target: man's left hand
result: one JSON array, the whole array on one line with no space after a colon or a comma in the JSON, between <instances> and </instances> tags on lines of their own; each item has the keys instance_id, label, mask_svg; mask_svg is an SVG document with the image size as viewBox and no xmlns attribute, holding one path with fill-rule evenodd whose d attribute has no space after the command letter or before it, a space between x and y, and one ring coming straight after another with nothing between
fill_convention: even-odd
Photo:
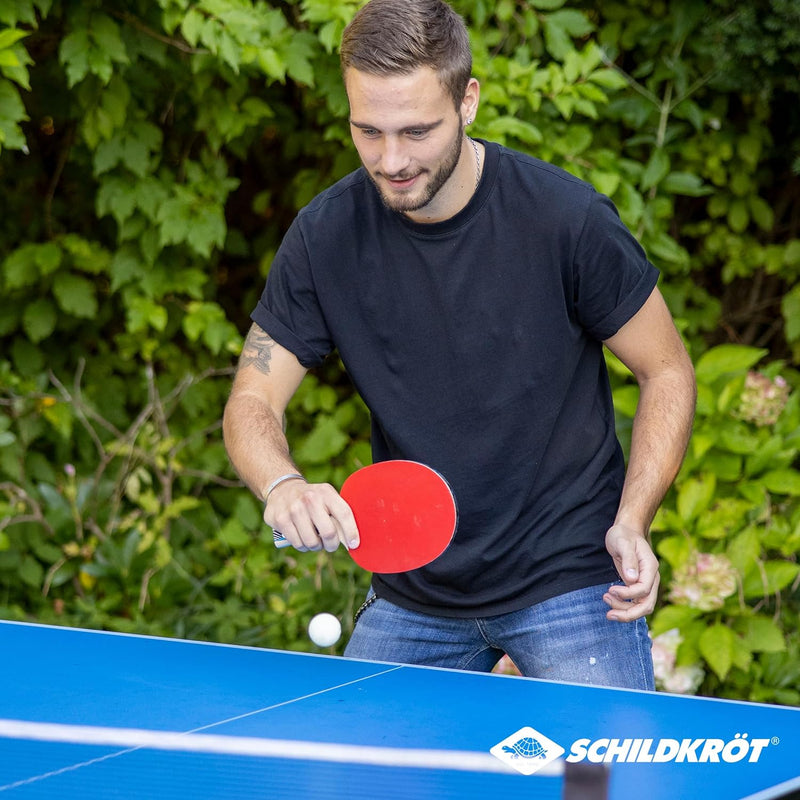
<instances>
[{"instance_id":1,"label":"man's left hand","mask_svg":"<svg viewBox=\"0 0 800 800\"><path fill-rule=\"evenodd\" d=\"M653 612L657 598L659 583L659 566L658 561L644 534L622 524L616 524L606 533L606 548L611 555L624 585L612 585L602 599L612 608L607 614L607 619L623 622L630 622Z\"/></svg>"}]
</instances>

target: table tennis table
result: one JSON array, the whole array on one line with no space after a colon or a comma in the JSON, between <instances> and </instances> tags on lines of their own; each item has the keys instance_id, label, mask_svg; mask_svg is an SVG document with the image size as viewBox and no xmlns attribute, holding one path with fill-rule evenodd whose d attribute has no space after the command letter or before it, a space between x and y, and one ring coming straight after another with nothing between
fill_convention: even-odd
<instances>
[{"instance_id":1,"label":"table tennis table","mask_svg":"<svg viewBox=\"0 0 800 800\"><path fill-rule=\"evenodd\" d=\"M331 655L289 652L0 621L0 794L13 800L26 798L158 800L217 798L296 800L324 798L502 799L561 798L752 800L800 797L800 709L550 682L517 677L353 660Z\"/></svg>"}]
</instances>

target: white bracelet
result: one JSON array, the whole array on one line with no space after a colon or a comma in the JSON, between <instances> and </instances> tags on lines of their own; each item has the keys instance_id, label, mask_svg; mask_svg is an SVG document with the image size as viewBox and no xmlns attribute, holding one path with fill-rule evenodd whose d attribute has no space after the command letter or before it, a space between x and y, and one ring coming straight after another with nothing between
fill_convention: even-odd
<instances>
[{"instance_id":1,"label":"white bracelet","mask_svg":"<svg viewBox=\"0 0 800 800\"><path fill-rule=\"evenodd\" d=\"M305 478L301 474L295 473L289 473L281 476L273 481L268 487L265 493L264 505L266 505L272 492L281 484L286 481L294 479L299 479L305 482Z\"/></svg>"}]
</instances>

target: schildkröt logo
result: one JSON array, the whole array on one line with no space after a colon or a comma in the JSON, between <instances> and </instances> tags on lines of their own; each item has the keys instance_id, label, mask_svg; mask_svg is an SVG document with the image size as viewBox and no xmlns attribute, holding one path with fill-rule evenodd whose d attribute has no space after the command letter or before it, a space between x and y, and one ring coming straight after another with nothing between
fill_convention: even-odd
<instances>
[{"instance_id":1,"label":"schildkr\u00f6t logo","mask_svg":"<svg viewBox=\"0 0 800 800\"><path fill-rule=\"evenodd\" d=\"M559 758L566 750L541 733L531 727L524 727L519 730L494 746L490 751L495 757L508 764L521 773L527 775L531 775L541 770L549 764Z\"/></svg>"},{"instance_id":2,"label":"schildkr\u00f6t logo","mask_svg":"<svg viewBox=\"0 0 800 800\"><path fill-rule=\"evenodd\" d=\"M757 763L767 748L780 745L779 738L750 738L749 733L736 733L732 739L710 738L599 738L595 739L581 738L574 741L564 760L569 763L586 762L596 764L627 763L732 763ZM524 727L497 744L489 752L524 775L531 775L542 770L565 753L566 749L531 727Z\"/></svg>"}]
</instances>

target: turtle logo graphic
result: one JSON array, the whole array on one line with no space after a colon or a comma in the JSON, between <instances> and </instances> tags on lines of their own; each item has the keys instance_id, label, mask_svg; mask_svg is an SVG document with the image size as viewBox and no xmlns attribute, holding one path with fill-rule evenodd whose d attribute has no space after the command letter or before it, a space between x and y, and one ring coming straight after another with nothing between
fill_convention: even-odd
<instances>
[{"instance_id":1,"label":"turtle logo graphic","mask_svg":"<svg viewBox=\"0 0 800 800\"><path fill-rule=\"evenodd\" d=\"M532 737L527 736L520 739L510 746L506 745L503 746L503 751L512 754L510 758L516 758L521 757L527 759L531 759L535 758L542 759L546 758L547 753L538 740Z\"/></svg>"},{"instance_id":2,"label":"turtle logo graphic","mask_svg":"<svg viewBox=\"0 0 800 800\"><path fill-rule=\"evenodd\" d=\"M522 774L529 775L544 770L547 766L561 757L564 753L565 749L538 731L530 727L524 727L497 744L489 751L496 757Z\"/></svg>"}]
</instances>

